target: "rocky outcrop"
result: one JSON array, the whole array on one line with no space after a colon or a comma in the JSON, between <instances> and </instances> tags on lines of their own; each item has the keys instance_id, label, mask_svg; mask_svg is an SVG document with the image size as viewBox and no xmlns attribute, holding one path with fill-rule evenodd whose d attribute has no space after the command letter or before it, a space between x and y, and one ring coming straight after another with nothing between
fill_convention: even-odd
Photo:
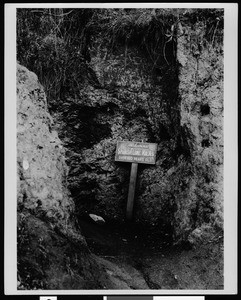
<instances>
[{"instance_id":1,"label":"rocky outcrop","mask_svg":"<svg viewBox=\"0 0 241 300\"><path fill-rule=\"evenodd\" d=\"M17 70L17 151L18 174L17 178L18 188L17 194L18 204L17 226L18 232L17 256L18 260L18 289L101 289L108 278L104 269L89 252L85 239L76 228L74 213L74 204L67 189L66 178L68 171L64 155L65 151L56 131L52 131L52 120L47 110L46 97L42 87L38 81L37 76L22 66L18 65Z\"/></svg>"},{"instance_id":2,"label":"rocky outcrop","mask_svg":"<svg viewBox=\"0 0 241 300\"><path fill-rule=\"evenodd\" d=\"M51 131L52 119L50 115L47 111L47 100L43 89L38 80L36 75L22 66L18 65L17 74L17 94L18 98L17 105L17 142L18 182L18 203L19 207L24 208L46 215L47 218L51 219L55 222L65 220L68 224L70 216L74 209L74 204L66 187L66 181L68 168L65 162L64 155L65 151L56 131Z\"/></svg>"},{"instance_id":3,"label":"rocky outcrop","mask_svg":"<svg viewBox=\"0 0 241 300\"><path fill-rule=\"evenodd\" d=\"M192 165L193 174L189 179L189 183L188 194L183 197L177 197L176 201L177 209L175 215L177 232L181 235L188 228L196 228L191 236L193 237L197 231L205 236L208 231L212 236L214 228L222 230L223 222L223 110L223 38L221 33L214 31L210 38L207 35L207 26L208 20L194 23L194 25L179 23L178 33L180 37L178 41L177 54L177 59L180 65L179 70L179 93L181 101L180 105L181 127L185 129L188 143L191 149ZM215 27L220 23L220 17L212 20Z\"/></svg>"},{"instance_id":4,"label":"rocky outcrop","mask_svg":"<svg viewBox=\"0 0 241 300\"><path fill-rule=\"evenodd\" d=\"M200 245L204 245L205 258L213 253L206 245L218 243L211 259L213 265L209 278L216 271L215 266L219 261L218 270L222 270L222 257L215 258L222 252L223 200L222 190L223 178L223 90L222 13L218 11L182 11L178 14L168 11L163 14L155 10L107 12L104 16L105 24L112 21L118 30L108 39L113 32L107 31L102 37L103 24L92 20L86 27L86 32L94 23L91 33L91 43L86 46L88 62L81 56L76 68L80 76L68 69L72 76L59 84L58 97L52 101L53 89L49 95L51 117L47 109L48 103L43 89L34 73L19 65L17 71L17 104L18 224L18 273L19 289L104 289L187 288L186 282L180 279L190 268L187 257L187 269L178 273L175 265L169 271L162 260L162 254L152 260L151 267L142 265L143 257L120 260L115 258L104 259L105 255L118 248L131 250L149 245L151 240L157 249L185 242L189 250L191 244L195 262L195 251ZM114 161L117 140L128 140L158 143L156 165L139 165L134 211L134 221L124 225L130 172L130 164ZM118 245L113 237L114 227L123 233L126 229L133 242L141 242L140 246L132 247L124 235ZM68 56L61 39L54 45L55 35L50 35L51 46L49 50L61 43L61 52L68 62ZM192 272L200 274L190 286L206 286L206 281L198 285L203 272L198 273L195 266ZM93 217L103 221L97 231ZM123 39L123 33L130 27L128 38ZM108 237L105 231L108 226L113 230ZM179 255L177 251L167 264ZM221 288L216 281L210 285ZM176 260L181 266L183 257ZM89 249L93 250L99 257L92 254Z\"/></svg>"},{"instance_id":5,"label":"rocky outcrop","mask_svg":"<svg viewBox=\"0 0 241 300\"><path fill-rule=\"evenodd\" d=\"M196 12L190 11L190 15L176 23L173 29L178 37L174 42L174 37L167 41L161 35L155 45L155 38L148 44L136 38L135 43L119 41L112 47L97 34L92 36L93 42L90 51L90 65L95 73L98 86L87 85L81 90L77 99L67 99L63 106L55 113L56 127L61 139L67 148L67 162L69 166L68 185L76 205L76 211L80 216L85 212L100 215L107 221L124 223L130 171L130 163L115 163L114 158L117 140L128 140L158 143L156 166L139 165L134 211L134 222L153 228L173 238L175 242L188 240L188 236L197 228L206 232L208 223L214 229L222 230L222 160L223 150L222 127L223 78L222 27L208 35L207 24L215 28L222 22L209 12L202 15L200 20L195 18ZM158 53L153 64L153 49ZM146 27L154 25L150 22Z\"/></svg>"}]
</instances>

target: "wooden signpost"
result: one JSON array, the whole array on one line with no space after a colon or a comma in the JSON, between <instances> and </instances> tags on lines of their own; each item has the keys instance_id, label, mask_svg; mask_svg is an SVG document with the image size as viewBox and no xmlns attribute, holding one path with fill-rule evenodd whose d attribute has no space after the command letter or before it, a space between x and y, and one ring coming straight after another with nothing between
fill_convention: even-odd
<instances>
[{"instance_id":1,"label":"wooden signpost","mask_svg":"<svg viewBox=\"0 0 241 300\"><path fill-rule=\"evenodd\" d=\"M136 142L128 141L118 141L116 150L115 161L122 162L132 162L131 169L130 179L127 204L126 215L127 220L131 220L133 211L136 182L138 166L138 163L149 164L155 164L157 148L157 144L153 143Z\"/></svg>"}]
</instances>

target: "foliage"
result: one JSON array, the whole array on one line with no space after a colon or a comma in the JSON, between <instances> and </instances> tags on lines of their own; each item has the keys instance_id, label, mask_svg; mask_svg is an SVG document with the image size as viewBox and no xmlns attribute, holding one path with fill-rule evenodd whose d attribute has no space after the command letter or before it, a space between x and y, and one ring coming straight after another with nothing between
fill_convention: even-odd
<instances>
[{"instance_id":1,"label":"foliage","mask_svg":"<svg viewBox=\"0 0 241 300\"><path fill-rule=\"evenodd\" d=\"M222 42L223 30L223 10L213 9L102 9L95 10L93 15L86 27L86 31L89 31L91 36L101 34L103 44L108 45L113 51L118 49L119 44L128 47L134 45L142 49L153 64L153 68L161 65L164 61L168 63L166 57L173 53L175 57L175 49L178 37L177 34L177 23L183 23L188 24L192 27L201 22L204 22L204 28L206 41L213 44L215 38L218 43Z\"/></svg>"},{"instance_id":2,"label":"foliage","mask_svg":"<svg viewBox=\"0 0 241 300\"><path fill-rule=\"evenodd\" d=\"M86 63L85 52L83 48L83 41L85 38L83 35L84 26L92 12L85 10L74 11L58 9L43 9L39 10L27 9L18 9L17 14L17 58L20 63L36 73L48 96L50 109L54 109L66 95L70 94L74 97L87 79L88 68Z\"/></svg>"},{"instance_id":3,"label":"foliage","mask_svg":"<svg viewBox=\"0 0 241 300\"><path fill-rule=\"evenodd\" d=\"M152 69L171 62L175 56L175 47L177 40L176 31L178 22L189 22L194 23L202 20L206 21L206 40L211 43L220 40L223 25L222 10L202 9L140 9L57 9L17 9L17 58L19 62L37 74L47 93L50 109L54 110L67 96L80 98L79 92L86 82L95 85L99 84L94 73L89 66L91 48L99 37L104 44L114 51L118 49L120 44L126 47L137 46L143 51L152 64Z\"/></svg>"},{"instance_id":4,"label":"foliage","mask_svg":"<svg viewBox=\"0 0 241 300\"><path fill-rule=\"evenodd\" d=\"M118 49L119 45L123 45L126 47L130 47L134 45L140 48L153 64L152 68L159 65L163 56L163 52L162 50L167 40L165 34L171 25L175 24L175 16L170 11L163 9L164 10L150 9L111 9L107 10L103 10L95 11L95 18L92 18L87 27L87 28L91 33L96 32L101 32L101 38L104 44L107 45L114 51Z\"/></svg>"}]
</instances>

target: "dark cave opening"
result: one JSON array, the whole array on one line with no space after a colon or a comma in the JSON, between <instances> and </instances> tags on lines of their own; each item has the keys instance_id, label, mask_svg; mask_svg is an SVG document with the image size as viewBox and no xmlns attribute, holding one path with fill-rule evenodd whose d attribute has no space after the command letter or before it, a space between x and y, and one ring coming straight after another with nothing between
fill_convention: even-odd
<instances>
[{"instance_id":1,"label":"dark cave opening","mask_svg":"<svg viewBox=\"0 0 241 300\"><path fill-rule=\"evenodd\" d=\"M201 115L204 116L210 114L210 108L209 104L202 104L200 107Z\"/></svg>"},{"instance_id":2,"label":"dark cave opening","mask_svg":"<svg viewBox=\"0 0 241 300\"><path fill-rule=\"evenodd\" d=\"M210 147L211 143L209 139L203 139L201 143L201 144L203 148L207 148Z\"/></svg>"}]
</instances>

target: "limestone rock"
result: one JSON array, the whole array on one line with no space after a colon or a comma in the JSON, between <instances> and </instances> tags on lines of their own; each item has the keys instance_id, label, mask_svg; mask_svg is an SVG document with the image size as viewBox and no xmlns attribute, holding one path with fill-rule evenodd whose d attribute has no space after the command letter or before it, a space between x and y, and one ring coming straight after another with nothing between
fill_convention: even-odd
<instances>
[{"instance_id":1,"label":"limestone rock","mask_svg":"<svg viewBox=\"0 0 241 300\"><path fill-rule=\"evenodd\" d=\"M89 216L92 220L98 224L103 225L105 222L105 220L100 216L93 214L89 214Z\"/></svg>"},{"instance_id":2,"label":"limestone rock","mask_svg":"<svg viewBox=\"0 0 241 300\"><path fill-rule=\"evenodd\" d=\"M61 147L61 142L56 132L51 132L51 118L47 109L47 100L43 88L38 81L36 75L22 66L18 65L17 70L17 117L18 121L17 126L18 131L17 136L17 150L18 170L18 200L27 208L33 210L38 210L49 215L50 219L57 222L63 219L68 220L70 214L74 207L73 202L69 196L69 193L65 184L67 171L67 167L64 157L64 151Z\"/></svg>"}]
</instances>

